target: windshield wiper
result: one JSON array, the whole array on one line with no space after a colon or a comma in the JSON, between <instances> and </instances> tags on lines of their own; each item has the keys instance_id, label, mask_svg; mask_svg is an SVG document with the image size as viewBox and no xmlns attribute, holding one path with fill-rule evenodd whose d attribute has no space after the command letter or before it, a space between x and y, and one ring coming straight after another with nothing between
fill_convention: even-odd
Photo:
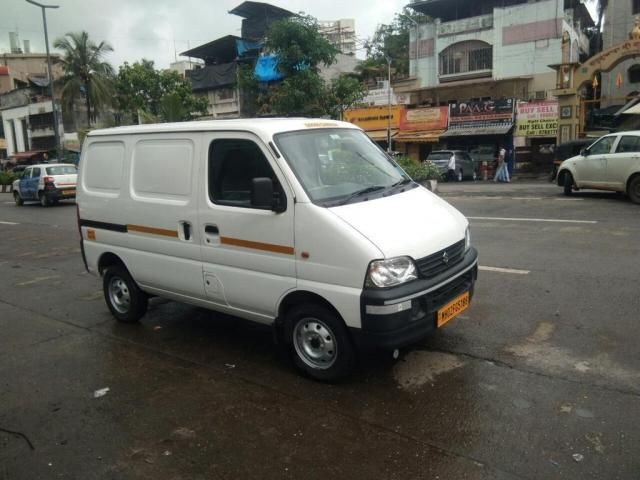
<instances>
[{"instance_id":1,"label":"windshield wiper","mask_svg":"<svg viewBox=\"0 0 640 480\"><path fill-rule=\"evenodd\" d=\"M414 181L409 178L403 178L403 179L391 185L389 188L394 188L403 185L405 185Z\"/></svg>"},{"instance_id":2,"label":"windshield wiper","mask_svg":"<svg viewBox=\"0 0 640 480\"><path fill-rule=\"evenodd\" d=\"M350 202L351 200L355 198L372 192L386 189L387 187L379 185L374 186L370 186L356 191L352 193L347 197L343 200L337 203L336 205L343 205Z\"/></svg>"}]
</instances>

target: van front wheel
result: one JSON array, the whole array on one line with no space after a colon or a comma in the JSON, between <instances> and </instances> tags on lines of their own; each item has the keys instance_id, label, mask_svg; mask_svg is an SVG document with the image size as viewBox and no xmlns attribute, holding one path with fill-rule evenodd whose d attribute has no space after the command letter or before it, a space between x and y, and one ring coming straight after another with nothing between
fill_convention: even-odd
<instances>
[{"instance_id":1,"label":"van front wheel","mask_svg":"<svg viewBox=\"0 0 640 480\"><path fill-rule=\"evenodd\" d=\"M310 304L294 307L287 314L288 339L291 344L291 353L295 366L314 379L325 381L335 381L347 376L355 367L356 353L348 332L342 320L333 312L327 308L319 305Z\"/></svg>"},{"instance_id":2,"label":"van front wheel","mask_svg":"<svg viewBox=\"0 0 640 480\"><path fill-rule=\"evenodd\" d=\"M135 323L144 315L147 309L148 299L146 294L142 292L125 268L118 265L107 267L103 279L103 291L106 303L113 316L119 321L125 323Z\"/></svg>"}]
</instances>

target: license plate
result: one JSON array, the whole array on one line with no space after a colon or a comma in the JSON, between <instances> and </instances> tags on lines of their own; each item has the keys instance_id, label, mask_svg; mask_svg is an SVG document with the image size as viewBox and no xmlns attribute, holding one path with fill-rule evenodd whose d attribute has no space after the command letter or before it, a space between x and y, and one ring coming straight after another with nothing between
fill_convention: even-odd
<instances>
[{"instance_id":1,"label":"license plate","mask_svg":"<svg viewBox=\"0 0 640 480\"><path fill-rule=\"evenodd\" d=\"M63 190L62 193L65 196L74 195L76 194L76 190L74 189L71 189L67 190Z\"/></svg>"},{"instance_id":2,"label":"license plate","mask_svg":"<svg viewBox=\"0 0 640 480\"><path fill-rule=\"evenodd\" d=\"M446 324L450 320L465 310L469 307L469 292L465 292L460 295L437 311L437 327L439 328Z\"/></svg>"}]
</instances>

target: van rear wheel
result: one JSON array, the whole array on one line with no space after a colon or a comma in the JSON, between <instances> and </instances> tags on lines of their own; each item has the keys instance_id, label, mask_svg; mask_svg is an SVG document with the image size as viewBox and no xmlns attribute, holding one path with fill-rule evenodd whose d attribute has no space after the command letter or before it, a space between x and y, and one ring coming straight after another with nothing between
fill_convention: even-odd
<instances>
[{"instance_id":1,"label":"van rear wheel","mask_svg":"<svg viewBox=\"0 0 640 480\"><path fill-rule=\"evenodd\" d=\"M14 190L13 195L16 206L22 206L24 202L23 203L23 199L20 196L19 192Z\"/></svg>"},{"instance_id":2,"label":"van rear wheel","mask_svg":"<svg viewBox=\"0 0 640 480\"><path fill-rule=\"evenodd\" d=\"M286 314L287 330L287 338L291 345L291 356L296 367L314 379L325 381L336 381L351 373L355 365L356 353L349 334L342 320L333 312L324 306L313 304L307 304L294 307Z\"/></svg>"},{"instance_id":3,"label":"van rear wheel","mask_svg":"<svg viewBox=\"0 0 640 480\"><path fill-rule=\"evenodd\" d=\"M119 321L125 323L134 323L140 320L147 310L148 298L146 294L141 291L126 269L122 266L116 265L107 268L103 277L103 291L106 303L113 316Z\"/></svg>"}]
</instances>

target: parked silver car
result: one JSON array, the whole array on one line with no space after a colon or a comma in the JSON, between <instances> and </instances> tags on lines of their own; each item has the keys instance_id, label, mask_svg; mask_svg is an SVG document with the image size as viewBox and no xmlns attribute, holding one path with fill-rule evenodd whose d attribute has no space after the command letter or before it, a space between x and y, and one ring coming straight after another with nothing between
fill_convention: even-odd
<instances>
[{"instance_id":1,"label":"parked silver car","mask_svg":"<svg viewBox=\"0 0 640 480\"><path fill-rule=\"evenodd\" d=\"M428 156L426 160L435 164L440 171L443 180L447 180L447 174L449 161L452 155L455 155L455 170L457 181L468 180L476 180L477 176L477 168L473 159L468 152L461 150L437 150L431 152Z\"/></svg>"}]
</instances>

